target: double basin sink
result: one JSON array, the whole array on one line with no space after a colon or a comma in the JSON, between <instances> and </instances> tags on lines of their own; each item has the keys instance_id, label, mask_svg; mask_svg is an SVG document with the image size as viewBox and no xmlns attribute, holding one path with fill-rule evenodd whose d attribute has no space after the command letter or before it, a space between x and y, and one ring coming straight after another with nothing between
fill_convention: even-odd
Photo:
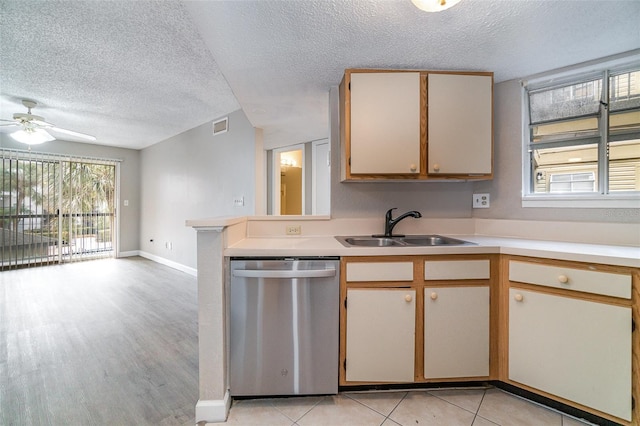
<instances>
[{"instance_id":1,"label":"double basin sink","mask_svg":"<svg viewBox=\"0 0 640 426\"><path fill-rule=\"evenodd\" d=\"M441 246L464 245L473 245L474 243L449 237L438 235L408 235L406 236L395 236L391 237L377 236L336 236L335 238L346 247L351 247L355 246L360 247L420 247Z\"/></svg>"}]
</instances>

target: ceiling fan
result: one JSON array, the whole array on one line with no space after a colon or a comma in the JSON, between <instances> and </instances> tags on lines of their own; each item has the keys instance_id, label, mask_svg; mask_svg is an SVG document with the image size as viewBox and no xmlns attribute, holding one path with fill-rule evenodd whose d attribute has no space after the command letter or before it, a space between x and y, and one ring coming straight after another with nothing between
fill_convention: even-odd
<instances>
[{"instance_id":1,"label":"ceiling fan","mask_svg":"<svg viewBox=\"0 0 640 426\"><path fill-rule=\"evenodd\" d=\"M12 120L0 119L0 122L8 122L6 123L0 123L0 127L19 127L20 129L10 134L13 139L26 144L33 145L55 140L56 138L50 134L47 130L93 141L97 139L93 136L57 127L53 124L46 122L43 117L31 114L31 109L37 107L37 102L30 100L22 100L22 104L28 109L27 113L15 113Z\"/></svg>"}]
</instances>

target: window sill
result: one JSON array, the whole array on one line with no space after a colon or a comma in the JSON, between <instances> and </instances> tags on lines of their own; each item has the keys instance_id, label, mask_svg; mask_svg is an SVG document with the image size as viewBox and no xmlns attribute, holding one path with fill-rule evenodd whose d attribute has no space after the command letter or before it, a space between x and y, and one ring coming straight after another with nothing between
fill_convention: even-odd
<instances>
[{"instance_id":1,"label":"window sill","mask_svg":"<svg viewBox=\"0 0 640 426\"><path fill-rule=\"evenodd\" d=\"M522 207L525 208L640 208L640 193L629 195L568 195L561 196L557 195L552 196L548 195L527 195L522 198Z\"/></svg>"}]
</instances>

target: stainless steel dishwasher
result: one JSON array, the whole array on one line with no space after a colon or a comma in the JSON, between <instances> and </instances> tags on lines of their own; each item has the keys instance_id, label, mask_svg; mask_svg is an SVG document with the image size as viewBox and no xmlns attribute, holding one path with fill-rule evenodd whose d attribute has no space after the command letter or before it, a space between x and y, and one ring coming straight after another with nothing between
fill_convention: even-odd
<instances>
[{"instance_id":1,"label":"stainless steel dishwasher","mask_svg":"<svg viewBox=\"0 0 640 426\"><path fill-rule=\"evenodd\" d=\"M339 258L313 258L277 259L231 258L230 304L230 392L232 396L335 394L338 390L339 348Z\"/></svg>"}]
</instances>

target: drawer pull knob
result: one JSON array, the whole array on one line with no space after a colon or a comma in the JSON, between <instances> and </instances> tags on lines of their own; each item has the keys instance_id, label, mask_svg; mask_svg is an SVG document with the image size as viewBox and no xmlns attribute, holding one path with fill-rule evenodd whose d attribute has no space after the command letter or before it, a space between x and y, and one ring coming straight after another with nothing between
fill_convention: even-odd
<instances>
[{"instance_id":1,"label":"drawer pull knob","mask_svg":"<svg viewBox=\"0 0 640 426\"><path fill-rule=\"evenodd\" d=\"M432 300L436 300L438 298L438 294L436 292L432 292L430 295L430 297Z\"/></svg>"},{"instance_id":2,"label":"drawer pull knob","mask_svg":"<svg viewBox=\"0 0 640 426\"><path fill-rule=\"evenodd\" d=\"M410 171L412 172L416 172L417 170L417 166L415 164L411 164L410 167Z\"/></svg>"},{"instance_id":3,"label":"drawer pull knob","mask_svg":"<svg viewBox=\"0 0 640 426\"><path fill-rule=\"evenodd\" d=\"M523 295L518 293L518 294L515 295L514 299L519 302L522 302L524 298Z\"/></svg>"},{"instance_id":4,"label":"drawer pull knob","mask_svg":"<svg viewBox=\"0 0 640 426\"><path fill-rule=\"evenodd\" d=\"M440 165L438 163L434 163L436 164L433 164L433 168L434 172L439 172L440 170Z\"/></svg>"},{"instance_id":5,"label":"drawer pull knob","mask_svg":"<svg viewBox=\"0 0 640 426\"><path fill-rule=\"evenodd\" d=\"M559 275L558 277L558 281L561 283L565 284L568 283L569 279L569 277L565 275Z\"/></svg>"},{"instance_id":6,"label":"drawer pull knob","mask_svg":"<svg viewBox=\"0 0 640 426\"><path fill-rule=\"evenodd\" d=\"M412 295L408 294L406 295L405 296L405 301L407 302L411 302L412 300Z\"/></svg>"}]
</instances>

